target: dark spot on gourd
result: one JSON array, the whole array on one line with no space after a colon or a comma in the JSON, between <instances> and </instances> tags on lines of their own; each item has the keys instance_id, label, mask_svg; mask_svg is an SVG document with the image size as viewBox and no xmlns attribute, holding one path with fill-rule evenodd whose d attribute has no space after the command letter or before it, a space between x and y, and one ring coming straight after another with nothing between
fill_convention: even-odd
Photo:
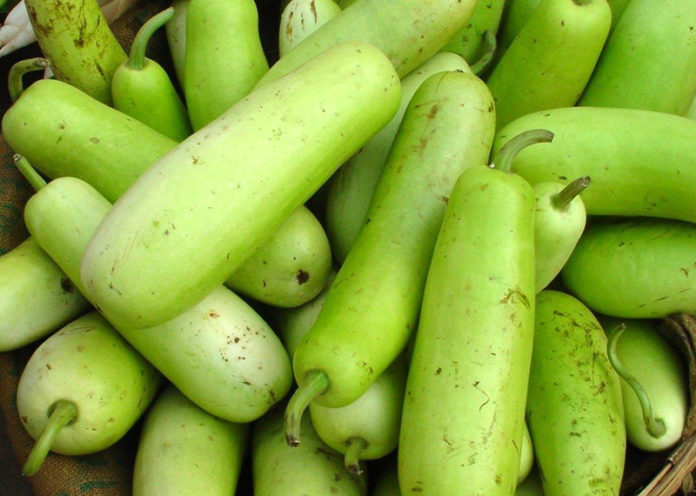
<instances>
[{"instance_id":1,"label":"dark spot on gourd","mask_svg":"<svg viewBox=\"0 0 696 496\"><path fill-rule=\"evenodd\" d=\"M288 37L292 37L293 30L292 29L292 22L291 22L294 15L294 11L290 11L289 15L288 16L288 21L286 25L286 36Z\"/></svg>"},{"instance_id":2,"label":"dark spot on gourd","mask_svg":"<svg viewBox=\"0 0 696 496\"><path fill-rule=\"evenodd\" d=\"M75 290L74 286L70 280L66 277L62 277L60 281L60 285L63 291L67 293L71 293Z\"/></svg>"},{"instance_id":3,"label":"dark spot on gourd","mask_svg":"<svg viewBox=\"0 0 696 496\"><path fill-rule=\"evenodd\" d=\"M436 104L435 104L431 107L430 111L427 116L430 119L434 119L436 116L439 110L439 106Z\"/></svg>"},{"instance_id":4,"label":"dark spot on gourd","mask_svg":"<svg viewBox=\"0 0 696 496\"><path fill-rule=\"evenodd\" d=\"M299 285L300 284L301 285L307 282L310 278L310 277L309 273L301 269L297 273L296 277Z\"/></svg>"},{"instance_id":5,"label":"dark spot on gourd","mask_svg":"<svg viewBox=\"0 0 696 496\"><path fill-rule=\"evenodd\" d=\"M214 318L219 318L220 316L219 314L213 311L209 313L209 317Z\"/></svg>"},{"instance_id":6,"label":"dark spot on gourd","mask_svg":"<svg viewBox=\"0 0 696 496\"><path fill-rule=\"evenodd\" d=\"M27 416L21 416L21 418L22 422L27 423L28 423L28 419Z\"/></svg>"},{"instance_id":7,"label":"dark spot on gourd","mask_svg":"<svg viewBox=\"0 0 696 496\"><path fill-rule=\"evenodd\" d=\"M440 367L438 367L435 372L435 375L440 375L442 371L442 368Z\"/></svg>"},{"instance_id":8,"label":"dark spot on gourd","mask_svg":"<svg viewBox=\"0 0 696 496\"><path fill-rule=\"evenodd\" d=\"M50 364L46 363L46 365L45 365L48 370L52 370L52 368Z\"/></svg>"}]
</instances>

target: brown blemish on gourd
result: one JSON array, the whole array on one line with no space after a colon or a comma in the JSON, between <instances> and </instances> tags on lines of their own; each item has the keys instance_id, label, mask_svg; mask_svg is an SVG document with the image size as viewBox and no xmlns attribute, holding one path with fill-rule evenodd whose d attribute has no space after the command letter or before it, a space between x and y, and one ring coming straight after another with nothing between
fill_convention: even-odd
<instances>
[{"instance_id":1,"label":"brown blemish on gourd","mask_svg":"<svg viewBox=\"0 0 696 496\"><path fill-rule=\"evenodd\" d=\"M70 280L66 277L62 277L60 281L60 285L63 291L67 293L73 293L75 289L74 286Z\"/></svg>"},{"instance_id":2,"label":"brown blemish on gourd","mask_svg":"<svg viewBox=\"0 0 696 496\"><path fill-rule=\"evenodd\" d=\"M300 285L304 284L309 281L310 277L309 273L301 269L297 272L296 278L297 280Z\"/></svg>"}]
</instances>

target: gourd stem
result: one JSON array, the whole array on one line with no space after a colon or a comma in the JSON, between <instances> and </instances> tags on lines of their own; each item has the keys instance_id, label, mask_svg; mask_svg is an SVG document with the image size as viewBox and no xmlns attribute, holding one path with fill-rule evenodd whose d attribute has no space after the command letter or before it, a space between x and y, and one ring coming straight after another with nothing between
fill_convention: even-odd
<instances>
[{"instance_id":1,"label":"gourd stem","mask_svg":"<svg viewBox=\"0 0 696 496\"><path fill-rule=\"evenodd\" d=\"M321 370L311 370L306 373L303 383L300 384L291 397L286 407L285 416L285 436L287 444L294 447L300 445L300 435L302 415L311 402L314 398L328 389L329 385L329 379L325 372Z\"/></svg>"},{"instance_id":2,"label":"gourd stem","mask_svg":"<svg viewBox=\"0 0 696 496\"><path fill-rule=\"evenodd\" d=\"M629 385L636 395L642 410L644 422L648 433L654 438L658 438L665 434L666 428L663 420L655 417L650 400L642 385L623 365L618 357L616 349L618 340L625 329L625 324L620 324L613 328L608 335L608 357L611 364L621 378Z\"/></svg>"},{"instance_id":3,"label":"gourd stem","mask_svg":"<svg viewBox=\"0 0 696 496\"><path fill-rule=\"evenodd\" d=\"M526 147L536 143L551 142L554 136L552 132L544 129L531 129L520 133L509 140L499 151L497 155L497 164L491 164L491 167L494 167L504 172L512 172L512 162L519 152Z\"/></svg>"},{"instance_id":4,"label":"gourd stem","mask_svg":"<svg viewBox=\"0 0 696 496\"><path fill-rule=\"evenodd\" d=\"M360 458L367 446L367 441L361 437L351 437L347 443L347 448L344 461L346 469L352 473L358 475L362 473L362 470L360 466Z\"/></svg>"},{"instance_id":5,"label":"gourd stem","mask_svg":"<svg viewBox=\"0 0 696 496\"><path fill-rule=\"evenodd\" d=\"M50 64L47 58L41 57L35 57L16 62L10 67L8 75L8 89L11 102L15 102L24 91L23 76L27 73L46 69Z\"/></svg>"},{"instance_id":6,"label":"gourd stem","mask_svg":"<svg viewBox=\"0 0 696 496\"><path fill-rule=\"evenodd\" d=\"M140 70L144 67L146 60L146 51L149 42L154 33L173 17L174 13L174 7L169 7L148 19L140 28L136 34L131 45L129 57L126 63L129 68L136 70Z\"/></svg>"},{"instance_id":7,"label":"gourd stem","mask_svg":"<svg viewBox=\"0 0 696 496\"><path fill-rule=\"evenodd\" d=\"M484 51L477 61L472 64L470 68L474 74L481 75L489 66L497 50L497 40L494 32L490 30L486 30L483 34L483 45Z\"/></svg>"},{"instance_id":8,"label":"gourd stem","mask_svg":"<svg viewBox=\"0 0 696 496\"><path fill-rule=\"evenodd\" d=\"M559 210L566 210L574 198L584 191L591 182L590 176L585 176L575 180L568 184L558 193L551 198L551 201L554 207Z\"/></svg>"},{"instance_id":9,"label":"gourd stem","mask_svg":"<svg viewBox=\"0 0 696 496\"><path fill-rule=\"evenodd\" d=\"M59 400L51 406L48 414L49 418L30 453L29 456L22 469L23 474L27 476L33 475L37 473L51 448L54 440L62 428L70 424L76 420L78 415L77 407L73 402L66 400Z\"/></svg>"},{"instance_id":10,"label":"gourd stem","mask_svg":"<svg viewBox=\"0 0 696 496\"><path fill-rule=\"evenodd\" d=\"M47 182L31 165L26 158L16 153L13 157L14 163L17 168L27 180L32 187L37 191L46 186Z\"/></svg>"}]
</instances>

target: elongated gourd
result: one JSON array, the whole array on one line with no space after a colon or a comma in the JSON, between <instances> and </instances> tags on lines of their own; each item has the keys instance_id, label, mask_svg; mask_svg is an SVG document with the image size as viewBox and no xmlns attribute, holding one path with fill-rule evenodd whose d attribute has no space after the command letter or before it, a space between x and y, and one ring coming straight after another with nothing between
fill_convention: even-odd
<instances>
[{"instance_id":1,"label":"elongated gourd","mask_svg":"<svg viewBox=\"0 0 696 496\"><path fill-rule=\"evenodd\" d=\"M136 329L121 325L115 326L120 334L184 394L201 408L215 416L232 422L249 422L261 416L287 393L292 383L291 364L283 345L266 323L248 304L224 286L220 286L197 305L180 316L158 326L146 329ZM25 208L25 221L28 229L40 245L56 262L84 294L84 288L79 279L80 260L90 238L112 206L88 184L76 178L64 177L50 182L29 199Z\"/></svg>"},{"instance_id":2,"label":"elongated gourd","mask_svg":"<svg viewBox=\"0 0 696 496\"><path fill-rule=\"evenodd\" d=\"M641 450L655 452L666 450L675 446L682 438L686 421L689 399L686 368L682 357L674 346L657 331L656 321L649 319L620 319L599 315L599 319L608 336L608 350L610 361L621 377L621 386L625 415L627 441Z\"/></svg>"},{"instance_id":3,"label":"elongated gourd","mask_svg":"<svg viewBox=\"0 0 696 496\"><path fill-rule=\"evenodd\" d=\"M147 168L174 148L177 143L127 115L99 102L66 83L50 79L38 81L29 86L22 96L3 116L2 127L4 135L14 151L24 157L45 176L51 179L64 176L76 177L84 180L93 186L110 201L114 202ZM236 291L271 305L291 306L303 303L314 297L328 276L327 267L331 261L327 238L322 226L304 207L299 207L259 250L245 261L235 274L230 275L227 282ZM45 137L41 146L36 146L37 136Z\"/></svg>"},{"instance_id":4,"label":"elongated gourd","mask_svg":"<svg viewBox=\"0 0 696 496\"><path fill-rule=\"evenodd\" d=\"M326 200L326 229L334 256L339 263L343 263L365 220L376 187L385 165L386 159L411 98L423 81L437 72L458 70L471 73L469 66L461 56L448 52L439 52L401 79L402 92L399 109L387 125L374 136L332 176L328 184Z\"/></svg>"},{"instance_id":5,"label":"elongated gourd","mask_svg":"<svg viewBox=\"0 0 696 496\"><path fill-rule=\"evenodd\" d=\"M24 466L24 474L31 475L38 470L49 449L56 453L68 455L90 454L105 449L121 439L145 411L153 399L161 383L161 375L119 335L105 319L93 311L69 323L47 339L34 351L23 371L17 387L17 412L27 432L38 441Z\"/></svg>"},{"instance_id":6,"label":"elongated gourd","mask_svg":"<svg viewBox=\"0 0 696 496\"><path fill-rule=\"evenodd\" d=\"M25 4L32 27L42 52L49 61L55 77L76 87L103 103L111 104L111 79L115 70L128 57L112 32L96 0L25 0Z\"/></svg>"},{"instance_id":7,"label":"elongated gourd","mask_svg":"<svg viewBox=\"0 0 696 496\"><path fill-rule=\"evenodd\" d=\"M632 0L627 3L606 44L595 70L578 105L631 108L685 115L696 91L696 3L682 0Z\"/></svg>"},{"instance_id":8,"label":"elongated gourd","mask_svg":"<svg viewBox=\"0 0 696 496\"><path fill-rule=\"evenodd\" d=\"M205 494L209 496L228 496L235 493L241 472L242 463L248 451L249 424L232 423L218 418L206 412L190 401L172 385L168 384L155 400L145 418L141 429L135 457L133 479L133 496L187 496L195 494Z\"/></svg>"},{"instance_id":9,"label":"elongated gourd","mask_svg":"<svg viewBox=\"0 0 696 496\"><path fill-rule=\"evenodd\" d=\"M256 90L202 130L196 132L144 172L112 208L85 251L81 277L93 301L113 322L137 328L158 325L181 314L213 291L253 253L295 209L302 205L350 155L388 122L397 109L400 93L400 82L389 60L375 46L352 42L332 47L294 71L291 75Z\"/></svg>"},{"instance_id":10,"label":"elongated gourd","mask_svg":"<svg viewBox=\"0 0 696 496\"><path fill-rule=\"evenodd\" d=\"M611 316L626 318L663 318L673 313L692 313L696 311L696 224L666 219L644 218L620 218L593 222L586 229L561 272L561 277L568 290L593 310Z\"/></svg>"},{"instance_id":11,"label":"elongated gourd","mask_svg":"<svg viewBox=\"0 0 696 496\"><path fill-rule=\"evenodd\" d=\"M0 328L0 351L11 351L29 344L49 334L88 311L92 307L64 273L36 242L31 236L12 250L0 256Z\"/></svg>"},{"instance_id":12,"label":"elongated gourd","mask_svg":"<svg viewBox=\"0 0 696 496\"><path fill-rule=\"evenodd\" d=\"M528 376L531 359L534 322L534 194L530 185L518 176L487 167L473 167L463 172L452 190L430 265L406 387L398 452L400 486L403 495L434 496L459 493L463 487L469 494L512 495L518 481Z\"/></svg>"},{"instance_id":13,"label":"elongated gourd","mask_svg":"<svg viewBox=\"0 0 696 496\"><path fill-rule=\"evenodd\" d=\"M462 171L474 167L485 167L494 128L494 115L490 93L483 82L472 74L454 71L434 74L423 82L409 103L372 201L366 223L329 289L316 322L297 347L292 365L298 387L289 403L287 414L289 443L300 442L299 419L310 400L328 408L345 406L358 399L384 370L402 353L414 332L431 254L452 186Z\"/></svg>"},{"instance_id":14,"label":"elongated gourd","mask_svg":"<svg viewBox=\"0 0 696 496\"><path fill-rule=\"evenodd\" d=\"M576 298L558 291L544 290L537 295L534 331L534 344L527 402L527 419L545 496L574 496L597 494L618 496L623 476L626 452L626 437L620 380L608 360L605 333L593 313Z\"/></svg>"},{"instance_id":15,"label":"elongated gourd","mask_svg":"<svg viewBox=\"0 0 696 496\"><path fill-rule=\"evenodd\" d=\"M696 121L675 115L644 110L594 107L569 107L532 113L517 119L498 131L493 146L493 161L504 144L525 130L546 129L554 135L553 142L539 144L522 150L513 161L511 170L533 184L546 181L558 181L564 184L584 176L589 176L593 184L582 193L587 215L621 215L663 217L696 222L696 212L693 207L693 186L696 182Z\"/></svg>"},{"instance_id":16,"label":"elongated gourd","mask_svg":"<svg viewBox=\"0 0 696 496\"><path fill-rule=\"evenodd\" d=\"M495 99L498 128L525 114L551 108L573 106L580 97L592 73L608 34L611 21L611 11L606 0L542 0L492 70L486 81Z\"/></svg>"},{"instance_id":17,"label":"elongated gourd","mask_svg":"<svg viewBox=\"0 0 696 496\"><path fill-rule=\"evenodd\" d=\"M395 0L388 2L381 0L361 0L347 7L296 46L276 62L260 80L258 86L264 85L286 74L324 50L339 43L351 40L357 40L375 46L389 58L400 78L404 76L424 62L441 49L454 34L472 16L476 0Z\"/></svg>"},{"instance_id":18,"label":"elongated gourd","mask_svg":"<svg viewBox=\"0 0 696 496\"><path fill-rule=\"evenodd\" d=\"M186 8L185 60L183 85L188 113L194 130L198 130L224 113L228 108L247 95L269 68L260 38L257 7L254 0L190 0Z\"/></svg>"}]
</instances>

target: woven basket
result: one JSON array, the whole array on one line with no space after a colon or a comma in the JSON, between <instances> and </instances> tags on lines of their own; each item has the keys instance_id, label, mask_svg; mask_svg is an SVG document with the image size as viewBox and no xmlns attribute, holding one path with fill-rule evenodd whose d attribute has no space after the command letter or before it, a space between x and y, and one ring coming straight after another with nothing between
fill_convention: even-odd
<instances>
[{"instance_id":1,"label":"woven basket","mask_svg":"<svg viewBox=\"0 0 696 496\"><path fill-rule=\"evenodd\" d=\"M87 494L94 496L130 496L133 463L139 430L138 424L119 443L104 451L91 456L71 457L50 454L40 471L29 479L21 476L21 464L26 458L34 442L20 424L16 411L15 398L18 379L36 344L11 353L0 353L0 496L75 496ZM629 449L622 495L659 496L695 494L692 473L696 468L696 408L692 407L683 440L677 448L667 453L649 454ZM4 138L0 135L0 254L10 251L28 236L22 218L23 205L31 194L31 189L13 165L12 154ZM664 322L662 330L682 351L689 363L692 392L696 383L696 321L692 321L689 316L676 316ZM169 0L148 0L142 2L112 24L115 34L127 50L135 33L145 20L169 5ZM277 0L257 0L262 38L269 62L277 60L277 33L281 2ZM156 60L173 74L164 35L160 33L153 38L148 50L148 56ZM0 59L0 77L5 78L10 66L16 61L39 55L38 48L35 44ZM252 494L248 469L240 482L238 495ZM0 97L0 115L10 106L7 92L2 90Z\"/></svg>"}]
</instances>

